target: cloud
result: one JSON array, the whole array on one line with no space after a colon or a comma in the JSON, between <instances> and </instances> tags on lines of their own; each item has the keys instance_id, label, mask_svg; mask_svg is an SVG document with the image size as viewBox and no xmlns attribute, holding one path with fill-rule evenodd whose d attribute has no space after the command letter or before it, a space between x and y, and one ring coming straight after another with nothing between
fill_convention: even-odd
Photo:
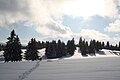
<instances>
[{"instance_id":1,"label":"cloud","mask_svg":"<svg viewBox=\"0 0 120 80\"><path fill-rule=\"evenodd\" d=\"M118 11L116 7L116 3L114 1L116 0L75 0L70 2L69 0L69 4L66 4L65 7L65 14L70 15L75 17L78 16L90 17L91 16L98 15L104 17L108 16L106 17L112 17L116 15L117 13L118 15Z\"/></svg>"},{"instance_id":2,"label":"cloud","mask_svg":"<svg viewBox=\"0 0 120 80\"><path fill-rule=\"evenodd\" d=\"M110 37L109 36L98 31L93 29L82 29L78 35L82 36L84 38L89 40L93 39L101 41L106 41L110 39Z\"/></svg>"},{"instance_id":3,"label":"cloud","mask_svg":"<svg viewBox=\"0 0 120 80\"><path fill-rule=\"evenodd\" d=\"M114 0L82 0L10 0L8 1L4 0L0 0L0 23L7 24L13 23L19 20L26 20L26 19L35 23L43 24L47 24L53 20L59 22L57 21L61 21L62 17L62 16L66 15L70 15L74 17L78 16L82 16L84 17L97 15L102 16L106 16L110 17L115 15L119 12L118 11L116 7L117 6L114 1Z\"/></svg>"},{"instance_id":4,"label":"cloud","mask_svg":"<svg viewBox=\"0 0 120 80\"><path fill-rule=\"evenodd\" d=\"M81 16L85 18L87 18L96 15L104 17L113 17L117 15L118 13L118 8L117 10L118 4L117 2L113 2L116 0L0 0L0 25L3 26L17 26L14 24L18 22L21 20L29 22L35 25L34 27L36 27L36 31L44 35L54 37L54 38L59 37L66 37L68 38L76 36L83 36L87 38L89 38L101 40L105 40L109 38L108 36L99 32L94 30L84 29L79 33L75 33L68 27L63 25L62 22L62 17L65 15L69 15L72 17L76 17Z\"/></svg>"},{"instance_id":5,"label":"cloud","mask_svg":"<svg viewBox=\"0 0 120 80\"><path fill-rule=\"evenodd\" d=\"M110 26L108 26L103 30L110 32L120 32L120 19L118 19L113 22L108 25Z\"/></svg>"},{"instance_id":6,"label":"cloud","mask_svg":"<svg viewBox=\"0 0 120 80\"><path fill-rule=\"evenodd\" d=\"M45 25L46 26L42 25L38 25L40 26L36 28L37 32L41 33L42 35L46 35L51 36L49 35L56 37L65 37L63 38L68 37L70 38L73 32L72 32L70 28L61 24L54 22L52 22Z\"/></svg>"},{"instance_id":7,"label":"cloud","mask_svg":"<svg viewBox=\"0 0 120 80\"><path fill-rule=\"evenodd\" d=\"M22 1L18 0L10 0L6 1L4 0L0 0L0 25L5 25L9 26L7 25L12 24L19 20L23 20L25 17L26 16L28 15L27 9L29 8L26 6L27 4L25 0L20 0Z\"/></svg>"}]
</instances>

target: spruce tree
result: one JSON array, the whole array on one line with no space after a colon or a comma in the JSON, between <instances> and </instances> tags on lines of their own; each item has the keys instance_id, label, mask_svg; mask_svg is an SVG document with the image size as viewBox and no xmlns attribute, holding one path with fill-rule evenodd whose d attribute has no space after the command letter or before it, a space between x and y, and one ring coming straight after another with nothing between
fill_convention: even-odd
<instances>
[{"instance_id":1,"label":"spruce tree","mask_svg":"<svg viewBox=\"0 0 120 80\"><path fill-rule=\"evenodd\" d=\"M88 50L88 44L89 43L85 42L85 38L81 45L81 48L80 48L82 56L87 56Z\"/></svg>"},{"instance_id":2,"label":"spruce tree","mask_svg":"<svg viewBox=\"0 0 120 80\"><path fill-rule=\"evenodd\" d=\"M93 56L94 54L95 56L95 51L94 40L92 40L90 41L89 50L89 54Z\"/></svg>"},{"instance_id":3,"label":"spruce tree","mask_svg":"<svg viewBox=\"0 0 120 80\"><path fill-rule=\"evenodd\" d=\"M82 40L82 37L80 37L79 42L79 48L82 56L87 56L88 52L89 48L88 50L89 46L88 48L88 42L86 41L84 40L86 39Z\"/></svg>"},{"instance_id":4,"label":"spruce tree","mask_svg":"<svg viewBox=\"0 0 120 80\"><path fill-rule=\"evenodd\" d=\"M48 59L50 55L50 42L48 41L47 40L46 45L45 54Z\"/></svg>"},{"instance_id":5,"label":"spruce tree","mask_svg":"<svg viewBox=\"0 0 120 80\"><path fill-rule=\"evenodd\" d=\"M4 51L4 55L5 59L6 62L11 61L21 61L22 60L22 56L21 53L22 53L21 49L21 45L18 35L16 35L14 30L12 30L10 37L6 38L8 39L8 43L7 41L6 44Z\"/></svg>"},{"instance_id":6,"label":"spruce tree","mask_svg":"<svg viewBox=\"0 0 120 80\"><path fill-rule=\"evenodd\" d=\"M109 49L110 47L109 41L107 41L106 45L106 49Z\"/></svg>"},{"instance_id":7,"label":"spruce tree","mask_svg":"<svg viewBox=\"0 0 120 80\"><path fill-rule=\"evenodd\" d=\"M53 40L52 42L46 42L46 49L45 54L48 59L57 58L58 57L57 52L57 46L56 41Z\"/></svg>"},{"instance_id":8,"label":"spruce tree","mask_svg":"<svg viewBox=\"0 0 120 80\"><path fill-rule=\"evenodd\" d=\"M2 45L0 43L0 52L2 49Z\"/></svg>"},{"instance_id":9,"label":"spruce tree","mask_svg":"<svg viewBox=\"0 0 120 80\"><path fill-rule=\"evenodd\" d=\"M63 41L61 44L61 49L62 47L61 51L62 49L62 56L66 56L67 55L65 43Z\"/></svg>"},{"instance_id":10,"label":"spruce tree","mask_svg":"<svg viewBox=\"0 0 120 80\"><path fill-rule=\"evenodd\" d=\"M25 53L25 59L28 60L32 60L32 61L40 59L39 58L38 53L37 49L38 51L37 43L34 37L34 40L33 37L29 43L28 42L27 51Z\"/></svg>"},{"instance_id":11,"label":"spruce tree","mask_svg":"<svg viewBox=\"0 0 120 80\"><path fill-rule=\"evenodd\" d=\"M62 57L63 56L62 53L62 47L61 43L62 45L61 40L58 40L57 49L57 55L58 57Z\"/></svg>"},{"instance_id":12,"label":"spruce tree","mask_svg":"<svg viewBox=\"0 0 120 80\"><path fill-rule=\"evenodd\" d=\"M72 40L68 40L67 45L67 53L71 55L71 56L74 55L74 52L76 48L74 41L74 37Z\"/></svg>"},{"instance_id":13,"label":"spruce tree","mask_svg":"<svg viewBox=\"0 0 120 80\"><path fill-rule=\"evenodd\" d=\"M79 49L81 50L83 44L82 37L80 37L79 42Z\"/></svg>"},{"instance_id":14,"label":"spruce tree","mask_svg":"<svg viewBox=\"0 0 120 80\"><path fill-rule=\"evenodd\" d=\"M120 52L120 41L119 43L118 49Z\"/></svg>"},{"instance_id":15,"label":"spruce tree","mask_svg":"<svg viewBox=\"0 0 120 80\"><path fill-rule=\"evenodd\" d=\"M102 43L102 49L106 48L105 47L105 45L103 41Z\"/></svg>"}]
</instances>

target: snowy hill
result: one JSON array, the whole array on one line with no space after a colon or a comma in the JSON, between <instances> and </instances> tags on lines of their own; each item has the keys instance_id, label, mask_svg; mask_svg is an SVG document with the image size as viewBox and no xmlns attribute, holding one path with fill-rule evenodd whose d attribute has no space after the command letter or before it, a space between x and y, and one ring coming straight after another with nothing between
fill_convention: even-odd
<instances>
[{"instance_id":1,"label":"snowy hill","mask_svg":"<svg viewBox=\"0 0 120 80\"><path fill-rule=\"evenodd\" d=\"M80 54L82 53L79 53L79 48L77 46L77 50L76 48L74 55L71 57L65 59L78 59L89 58L93 58L106 57L119 57L120 53L120 51L116 51L112 50L103 49L98 52L96 52L96 56L92 56L88 55L88 57L84 57Z\"/></svg>"}]
</instances>

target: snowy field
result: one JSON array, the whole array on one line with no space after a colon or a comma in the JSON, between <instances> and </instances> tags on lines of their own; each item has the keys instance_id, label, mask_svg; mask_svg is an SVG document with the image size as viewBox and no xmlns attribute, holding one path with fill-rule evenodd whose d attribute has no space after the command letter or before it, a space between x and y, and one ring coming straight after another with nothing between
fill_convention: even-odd
<instances>
[{"instance_id":1,"label":"snowy field","mask_svg":"<svg viewBox=\"0 0 120 80\"><path fill-rule=\"evenodd\" d=\"M120 51L116 51L106 50L104 49L102 50L98 53L96 53L96 56L92 56L88 55L88 57L82 57L82 56L78 51L78 47L74 55L71 57L66 58L62 59L53 59L49 60L45 59L41 61L25 61L23 58L23 61L19 62L12 62L4 63L4 62L2 59L0 62L0 80L120 80L120 56L118 56L120 53ZM39 50L39 56L44 56L45 50L46 49L43 49ZM3 52L3 50L0 54L1 60L2 58ZM22 50L24 54L25 51L26 50ZM24 55L23 53L22 55Z\"/></svg>"},{"instance_id":2,"label":"snowy field","mask_svg":"<svg viewBox=\"0 0 120 80\"><path fill-rule=\"evenodd\" d=\"M106 58L98 58L80 59L67 59L55 60L51 60L51 62L50 62L46 60L40 61L42 62L37 61L31 62L26 61L20 62L16 62L0 63L0 80L120 80L120 58L118 57L108 57Z\"/></svg>"}]
</instances>

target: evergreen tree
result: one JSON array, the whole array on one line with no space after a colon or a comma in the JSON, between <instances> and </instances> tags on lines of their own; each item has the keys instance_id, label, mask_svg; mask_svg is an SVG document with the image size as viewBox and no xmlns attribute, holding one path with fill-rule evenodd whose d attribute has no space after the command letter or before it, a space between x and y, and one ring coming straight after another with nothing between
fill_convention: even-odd
<instances>
[{"instance_id":1,"label":"evergreen tree","mask_svg":"<svg viewBox=\"0 0 120 80\"><path fill-rule=\"evenodd\" d=\"M42 41L41 46L41 48L45 48L46 47L46 43Z\"/></svg>"},{"instance_id":2,"label":"evergreen tree","mask_svg":"<svg viewBox=\"0 0 120 80\"><path fill-rule=\"evenodd\" d=\"M68 40L67 45L67 53L72 56L73 54L74 56L74 52L76 48L76 47L74 43L74 37L72 40Z\"/></svg>"},{"instance_id":3,"label":"evergreen tree","mask_svg":"<svg viewBox=\"0 0 120 80\"><path fill-rule=\"evenodd\" d=\"M118 49L120 52L120 41L119 43Z\"/></svg>"},{"instance_id":4,"label":"evergreen tree","mask_svg":"<svg viewBox=\"0 0 120 80\"><path fill-rule=\"evenodd\" d=\"M12 30L10 37L6 38L8 39L8 43L7 41L6 44L4 51L4 55L5 59L6 62L11 61L21 61L22 60L22 56L21 53L22 53L21 49L21 45L18 35L16 35L14 30Z\"/></svg>"},{"instance_id":5,"label":"evergreen tree","mask_svg":"<svg viewBox=\"0 0 120 80\"><path fill-rule=\"evenodd\" d=\"M58 57L57 52L57 46L56 41L53 40L52 42L46 42L46 49L45 54L48 59L57 58Z\"/></svg>"},{"instance_id":6,"label":"evergreen tree","mask_svg":"<svg viewBox=\"0 0 120 80\"><path fill-rule=\"evenodd\" d=\"M61 44L61 49L62 47L61 51L62 49L62 56L66 56L67 55L65 43L63 41Z\"/></svg>"},{"instance_id":7,"label":"evergreen tree","mask_svg":"<svg viewBox=\"0 0 120 80\"><path fill-rule=\"evenodd\" d=\"M49 53L52 53L52 58L57 58L57 51L56 47L57 49L56 43L57 42L53 40L51 44L51 52Z\"/></svg>"},{"instance_id":8,"label":"evergreen tree","mask_svg":"<svg viewBox=\"0 0 120 80\"><path fill-rule=\"evenodd\" d=\"M95 55L95 43L94 45L95 41L93 40L90 41L89 50L89 54L91 55Z\"/></svg>"},{"instance_id":9,"label":"evergreen tree","mask_svg":"<svg viewBox=\"0 0 120 80\"><path fill-rule=\"evenodd\" d=\"M42 49L42 44L39 40L37 43L37 45L38 49Z\"/></svg>"},{"instance_id":10,"label":"evergreen tree","mask_svg":"<svg viewBox=\"0 0 120 80\"><path fill-rule=\"evenodd\" d=\"M46 45L46 47L45 54L47 58L49 58L50 52L50 44L47 40Z\"/></svg>"},{"instance_id":11,"label":"evergreen tree","mask_svg":"<svg viewBox=\"0 0 120 80\"><path fill-rule=\"evenodd\" d=\"M87 45L84 38L84 41L82 43L81 52L82 56L89 56L87 55L88 53L88 42Z\"/></svg>"},{"instance_id":12,"label":"evergreen tree","mask_svg":"<svg viewBox=\"0 0 120 80\"><path fill-rule=\"evenodd\" d=\"M109 49L110 47L109 41L107 41L106 45L106 49Z\"/></svg>"},{"instance_id":13,"label":"evergreen tree","mask_svg":"<svg viewBox=\"0 0 120 80\"><path fill-rule=\"evenodd\" d=\"M105 45L103 41L102 43L102 49L106 48L105 47Z\"/></svg>"},{"instance_id":14,"label":"evergreen tree","mask_svg":"<svg viewBox=\"0 0 120 80\"><path fill-rule=\"evenodd\" d=\"M98 40L95 44L95 50L98 51L99 51L101 45L99 41Z\"/></svg>"},{"instance_id":15,"label":"evergreen tree","mask_svg":"<svg viewBox=\"0 0 120 80\"><path fill-rule=\"evenodd\" d=\"M27 51L25 53L25 59L28 60L32 60L32 61L40 59L39 58L38 53L37 49L38 51L37 45L37 41L36 43L35 37L33 40L33 37L29 43L28 42Z\"/></svg>"},{"instance_id":16,"label":"evergreen tree","mask_svg":"<svg viewBox=\"0 0 120 80\"><path fill-rule=\"evenodd\" d=\"M79 49L81 50L83 44L82 37L80 37L79 42Z\"/></svg>"},{"instance_id":17,"label":"evergreen tree","mask_svg":"<svg viewBox=\"0 0 120 80\"><path fill-rule=\"evenodd\" d=\"M2 45L0 43L0 52L2 49Z\"/></svg>"},{"instance_id":18,"label":"evergreen tree","mask_svg":"<svg viewBox=\"0 0 120 80\"><path fill-rule=\"evenodd\" d=\"M56 52L57 50L57 57L62 57L63 56L62 53L62 43L59 39L58 41L57 48Z\"/></svg>"},{"instance_id":19,"label":"evergreen tree","mask_svg":"<svg viewBox=\"0 0 120 80\"><path fill-rule=\"evenodd\" d=\"M89 51L88 46L88 42L86 41L84 40L86 39L82 40L82 37L80 37L79 42L79 48L82 55L83 56L89 56L87 55L88 53L88 49Z\"/></svg>"}]
</instances>

